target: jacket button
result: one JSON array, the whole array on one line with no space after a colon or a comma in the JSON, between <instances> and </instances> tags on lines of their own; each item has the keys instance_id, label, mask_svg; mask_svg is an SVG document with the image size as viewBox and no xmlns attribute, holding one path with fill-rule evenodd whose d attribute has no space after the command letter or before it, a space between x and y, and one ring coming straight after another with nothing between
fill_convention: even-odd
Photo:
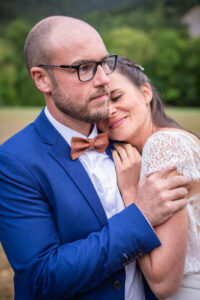
<instances>
[{"instance_id":1,"label":"jacket button","mask_svg":"<svg viewBox=\"0 0 200 300\"><path fill-rule=\"evenodd\" d=\"M138 250L137 253L138 257L140 257L144 254L144 250L142 249Z\"/></svg>"},{"instance_id":2,"label":"jacket button","mask_svg":"<svg viewBox=\"0 0 200 300\"><path fill-rule=\"evenodd\" d=\"M127 264L127 259L123 259L122 261L122 265L125 267Z\"/></svg>"},{"instance_id":3,"label":"jacket button","mask_svg":"<svg viewBox=\"0 0 200 300\"><path fill-rule=\"evenodd\" d=\"M119 290L122 286L121 282L118 280L114 282L113 285L113 286L115 290Z\"/></svg>"},{"instance_id":4,"label":"jacket button","mask_svg":"<svg viewBox=\"0 0 200 300\"><path fill-rule=\"evenodd\" d=\"M132 254L130 257L131 261L133 261L137 259L138 258L136 254Z\"/></svg>"}]
</instances>

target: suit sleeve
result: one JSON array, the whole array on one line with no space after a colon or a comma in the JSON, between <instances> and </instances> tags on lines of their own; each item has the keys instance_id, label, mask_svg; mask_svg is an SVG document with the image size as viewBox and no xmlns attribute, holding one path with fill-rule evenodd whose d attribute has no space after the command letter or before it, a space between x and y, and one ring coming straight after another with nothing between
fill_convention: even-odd
<instances>
[{"instance_id":1,"label":"suit sleeve","mask_svg":"<svg viewBox=\"0 0 200 300\"><path fill-rule=\"evenodd\" d=\"M159 246L160 243L148 222L135 205L132 205L109 219L107 224L98 232L92 232L84 239L75 241L71 243L63 244L57 230L49 204L42 191L42 187L26 167L8 154L1 151L0 156L0 239L9 261L17 276L32 296L36 299L58 299L71 297L77 294L85 292L91 289L116 272L124 267L125 263L124 259L132 257L136 253L146 253ZM126 259L127 262L131 261Z\"/></svg>"}]
</instances>

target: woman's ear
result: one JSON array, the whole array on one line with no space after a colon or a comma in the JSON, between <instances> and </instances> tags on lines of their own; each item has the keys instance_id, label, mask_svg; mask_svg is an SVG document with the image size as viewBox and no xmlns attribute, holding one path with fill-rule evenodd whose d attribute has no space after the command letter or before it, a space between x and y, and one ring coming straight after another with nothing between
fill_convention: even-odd
<instances>
[{"instance_id":1,"label":"woman's ear","mask_svg":"<svg viewBox=\"0 0 200 300\"><path fill-rule=\"evenodd\" d=\"M149 105L152 100L153 94L150 84L146 83L144 83L141 88L140 87L142 93L144 97L145 103Z\"/></svg>"},{"instance_id":2,"label":"woman's ear","mask_svg":"<svg viewBox=\"0 0 200 300\"><path fill-rule=\"evenodd\" d=\"M34 67L30 69L30 74L37 88L43 93L47 93L51 92L52 83L49 74L48 75L47 71L40 67Z\"/></svg>"}]
</instances>

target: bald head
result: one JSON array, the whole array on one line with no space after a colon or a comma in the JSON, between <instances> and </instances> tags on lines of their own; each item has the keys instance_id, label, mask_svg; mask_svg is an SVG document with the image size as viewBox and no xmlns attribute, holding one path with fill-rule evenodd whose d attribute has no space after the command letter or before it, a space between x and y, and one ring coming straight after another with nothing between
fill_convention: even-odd
<instances>
[{"instance_id":1,"label":"bald head","mask_svg":"<svg viewBox=\"0 0 200 300\"><path fill-rule=\"evenodd\" d=\"M65 35L69 44L77 40L82 36L95 36L101 39L101 38L95 29L87 23L81 20L69 17L61 16L53 16L44 19L37 23L30 32L26 40L24 49L25 61L29 72L31 68L40 64L50 64L53 54L56 50L57 44L62 41L63 35Z\"/></svg>"}]
</instances>

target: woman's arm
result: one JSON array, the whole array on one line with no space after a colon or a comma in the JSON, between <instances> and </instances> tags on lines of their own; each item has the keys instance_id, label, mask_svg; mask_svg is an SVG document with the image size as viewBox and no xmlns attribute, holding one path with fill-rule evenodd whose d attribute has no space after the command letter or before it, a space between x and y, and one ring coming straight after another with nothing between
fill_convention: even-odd
<instances>
[{"instance_id":1,"label":"woman's arm","mask_svg":"<svg viewBox=\"0 0 200 300\"><path fill-rule=\"evenodd\" d=\"M152 290L159 299L164 299L172 295L179 287L182 279L185 263L187 239L188 223L187 208L185 208L180 211L176 212L169 220L161 225L154 228L157 235L163 246L161 246L140 258L139 263L145 277ZM118 152L115 152L113 156L116 164L119 185L125 205L125 206L129 206L137 192L135 177L132 177L134 182L133 187L130 187L131 183L131 177L135 170L130 171L127 166L131 166L131 162L126 158L126 167L121 160L121 166L119 159L123 156L127 156L131 160L131 156L125 153L126 148L122 145L116 147ZM167 176L172 177L178 175L177 171L173 171ZM132 165L136 165L138 164L134 161ZM133 155L135 160L137 156ZM163 194L163 198L167 195ZM136 167L136 174L138 170ZM133 193L135 189L135 194Z\"/></svg>"},{"instance_id":2,"label":"woman's arm","mask_svg":"<svg viewBox=\"0 0 200 300\"><path fill-rule=\"evenodd\" d=\"M158 248L143 256L139 261L140 266L145 277L148 283L152 290L159 299L164 299L172 295L179 287L182 280L185 262L187 239L188 221L187 214L187 210L186 208L174 214L168 221L163 224L156 227L155 230L156 234L160 240L162 245Z\"/></svg>"},{"instance_id":3,"label":"woman's arm","mask_svg":"<svg viewBox=\"0 0 200 300\"><path fill-rule=\"evenodd\" d=\"M170 296L176 292L180 285L182 280L184 269L186 253L187 242L188 232L188 216L187 209L186 207L180 211L176 213L166 222L154 228L157 236L160 240L162 245L157 249L142 257L139 261L140 266L145 277L147 281L151 288L159 299L164 299ZM191 183L190 185L188 197L190 197L193 193L193 187ZM177 171L173 171L168 175L172 178L178 174Z\"/></svg>"}]
</instances>

